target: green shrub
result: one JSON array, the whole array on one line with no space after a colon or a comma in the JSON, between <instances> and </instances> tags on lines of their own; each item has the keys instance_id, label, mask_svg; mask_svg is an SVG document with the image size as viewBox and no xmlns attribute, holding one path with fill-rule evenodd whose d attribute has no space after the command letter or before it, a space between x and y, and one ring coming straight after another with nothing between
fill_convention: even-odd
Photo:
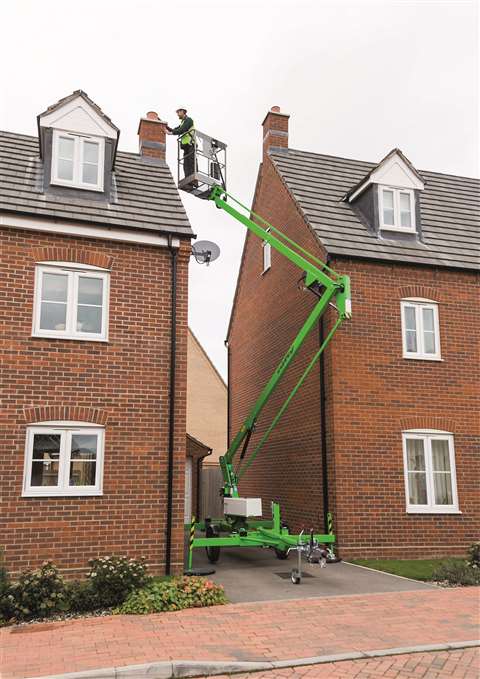
<instances>
[{"instance_id":1,"label":"green shrub","mask_svg":"<svg viewBox=\"0 0 480 679\"><path fill-rule=\"evenodd\" d=\"M8 596L10 585L10 579L7 571L5 567L0 563L0 625L5 621L12 617L12 608L10 600L9 601Z\"/></svg>"},{"instance_id":2,"label":"green shrub","mask_svg":"<svg viewBox=\"0 0 480 679\"><path fill-rule=\"evenodd\" d=\"M89 561L90 571L88 575L91 590L99 607L109 607L123 603L131 592L144 586L148 580L147 569L144 558L138 560L116 555L98 558Z\"/></svg>"},{"instance_id":3,"label":"green shrub","mask_svg":"<svg viewBox=\"0 0 480 679\"><path fill-rule=\"evenodd\" d=\"M468 564L473 568L480 568L480 541L472 544L468 551Z\"/></svg>"},{"instance_id":4,"label":"green shrub","mask_svg":"<svg viewBox=\"0 0 480 679\"><path fill-rule=\"evenodd\" d=\"M68 610L74 613L82 613L97 610L103 606L98 600L97 594L92 587L90 581L75 581L66 582L66 599Z\"/></svg>"},{"instance_id":5,"label":"green shrub","mask_svg":"<svg viewBox=\"0 0 480 679\"><path fill-rule=\"evenodd\" d=\"M65 584L55 565L50 562L44 562L40 569L21 573L18 582L10 584L4 596L6 600L10 617L20 620L38 617L47 617L53 614L64 611L68 608L65 592Z\"/></svg>"},{"instance_id":6,"label":"green shrub","mask_svg":"<svg viewBox=\"0 0 480 679\"><path fill-rule=\"evenodd\" d=\"M153 582L141 590L133 592L121 606L113 612L122 614L144 614L179 610L192 607L204 607L228 603L222 587L200 577L176 577L169 580Z\"/></svg>"},{"instance_id":7,"label":"green shrub","mask_svg":"<svg viewBox=\"0 0 480 679\"><path fill-rule=\"evenodd\" d=\"M480 585L480 569L476 566L471 566L467 561L446 560L440 567L436 569L433 575L433 579L439 582L444 582L452 586L465 586Z\"/></svg>"}]
</instances>

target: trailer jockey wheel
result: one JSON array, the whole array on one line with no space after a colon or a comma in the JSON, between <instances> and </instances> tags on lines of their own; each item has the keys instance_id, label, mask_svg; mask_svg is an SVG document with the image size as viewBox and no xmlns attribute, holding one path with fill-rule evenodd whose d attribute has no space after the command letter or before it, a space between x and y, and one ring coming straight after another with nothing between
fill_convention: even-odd
<instances>
[{"instance_id":1,"label":"trailer jockey wheel","mask_svg":"<svg viewBox=\"0 0 480 679\"><path fill-rule=\"evenodd\" d=\"M207 545L206 550L208 561L213 564L218 562L220 555L220 546L214 546L208 547ZM213 537L218 537L219 535L218 530L209 523L206 526L206 538Z\"/></svg>"},{"instance_id":2,"label":"trailer jockey wheel","mask_svg":"<svg viewBox=\"0 0 480 679\"><path fill-rule=\"evenodd\" d=\"M291 572L291 580L293 584L301 584L301 576L298 570L299 569L294 568Z\"/></svg>"}]
</instances>

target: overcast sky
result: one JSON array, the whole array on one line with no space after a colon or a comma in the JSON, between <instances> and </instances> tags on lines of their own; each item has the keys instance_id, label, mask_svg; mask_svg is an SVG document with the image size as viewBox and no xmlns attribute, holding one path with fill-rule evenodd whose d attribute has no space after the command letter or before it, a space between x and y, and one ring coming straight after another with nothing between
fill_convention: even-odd
<instances>
[{"instance_id":1,"label":"overcast sky","mask_svg":"<svg viewBox=\"0 0 480 679\"><path fill-rule=\"evenodd\" d=\"M36 114L75 89L84 89L121 130L120 149L136 152L138 119L151 109L173 124L177 106L187 106L198 128L225 141L229 147L229 190L243 202L251 202L261 153L261 121L272 104L290 114L290 148L378 162L392 147L399 146L417 168L478 177L478 3L474 0L314 0L130 1L13 0L1 2L0 81L0 129L36 135ZM244 228L209 203L181 194L197 237L216 241L222 249L221 258L208 268L192 262L190 268L190 325L221 372L226 374L225 338L244 237ZM175 171L175 144L170 137L167 160Z\"/></svg>"}]
</instances>

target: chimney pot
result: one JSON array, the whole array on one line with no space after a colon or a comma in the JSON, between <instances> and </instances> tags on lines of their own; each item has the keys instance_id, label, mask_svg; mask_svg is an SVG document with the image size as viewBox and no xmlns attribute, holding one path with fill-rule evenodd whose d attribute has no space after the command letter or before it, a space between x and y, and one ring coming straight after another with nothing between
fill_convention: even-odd
<instances>
[{"instance_id":1,"label":"chimney pot","mask_svg":"<svg viewBox=\"0 0 480 679\"><path fill-rule=\"evenodd\" d=\"M164 161L166 157L166 127L167 123L161 120L156 111L148 111L145 116L140 119L138 131L139 139L139 151L141 156Z\"/></svg>"},{"instance_id":2,"label":"chimney pot","mask_svg":"<svg viewBox=\"0 0 480 679\"><path fill-rule=\"evenodd\" d=\"M281 112L280 106L272 106L265 117L262 124L263 128L263 154L265 158L270 148L281 149L288 149L288 125L289 115Z\"/></svg>"}]
</instances>

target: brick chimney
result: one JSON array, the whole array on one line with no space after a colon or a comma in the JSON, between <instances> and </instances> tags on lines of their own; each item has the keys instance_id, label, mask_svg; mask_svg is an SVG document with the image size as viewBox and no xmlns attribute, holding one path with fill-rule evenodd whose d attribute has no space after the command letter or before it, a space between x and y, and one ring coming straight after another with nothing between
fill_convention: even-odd
<instances>
[{"instance_id":1,"label":"brick chimney","mask_svg":"<svg viewBox=\"0 0 480 679\"><path fill-rule=\"evenodd\" d=\"M288 148L288 125L289 115L280 112L280 106L273 106L265 117L262 124L263 128L263 154L265 158L270 148L280 149L284 149Z\"/></svg>"},{"instance_id":2,"label":"brick chimney","mask_svg":"<svg viewBox=\"0 0 480 679\"><path fill-rule=\"evenodd\" d=\"M139 151L142 156L165 161L166 155L166 122L159 119L158 114L153 111L149 111L145 117L141 117L138 130L139 140Z\"/></svg>"}]
</instances>

